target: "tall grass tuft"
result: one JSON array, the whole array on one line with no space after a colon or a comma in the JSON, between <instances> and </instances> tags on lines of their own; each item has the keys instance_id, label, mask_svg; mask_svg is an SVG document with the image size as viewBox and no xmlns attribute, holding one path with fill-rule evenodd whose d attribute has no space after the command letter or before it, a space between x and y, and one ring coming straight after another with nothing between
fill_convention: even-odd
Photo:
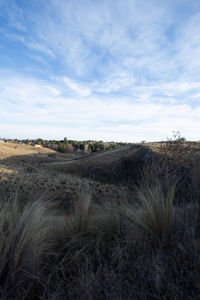
<instances>
[{"instance_id":1,"label":"tall grass tuft","mask_svg":"<svg viewBox=\"0 0 200 300\"><path fill-rule=\"evenodd\" d=\"M66 213L57 214L52 222L50 239L51 243L52 251L50 255L53 261L61 262L64 266L72 264L76 259L83 252L85 245L89 243L89 229L88 231L90 220L90 206L91 196L87 185L81 189L77 195L77 200L74 204L72 210Z\"/></svg>"},{"instance_id":2,"label":"tall grass tuft","mask_svg":"<svg viewBox=\"0 0 200 300\"><path fill-rule=\"evenodd\" d=\"M111 204L106 203L99 205L95 205L95 211L93 215L93 219L92 226L91 230L94 236L96 235L97 239L100 240L105 241L109 241L116 240L119 236L123 228L123 211L120 205L117 205L113 203Z\"/></svg>"},{"instance_id":3,"label":"tall grass tuft","mask_svg":"<svg viewBox=\"0 0 200 300\"><path fill-rule=\"evenodd\" d=\"M160 238L164 237L168 239L170 236L172 230L173 220L173 202L175 187L173 184L168 190L169 191L164 191L161 183L156 184L158 185L147 187L149 186L144 186L137 189L136 193L137 203L133 205L128 205L126 208L127 216L130 221L134 222L136 226L153 237Z\"/></svg>"},{"instance_id":4,"label":"tall grass tuft","mask_svg":"<svg viewBox=\"0 0 200 300\"><path fill-rule=\"evenodd\" d=\"M48 225L50 221L49 204L42 199L37 200L33 203L25 204L21 200L16 193L15 199L8 199L5 201L1 198L0 205L0 281L2 289L6 290L15 285L18 285L20 280L22 285L27 273L30 275L36 272L41 262L42 256L48 248L47 237L48 229Z\"/></svg>"},{"instance_id":5,"label":"tall grass tuft","mask_svg":"<svg viewBox=\"0 0 200 300\"><path fill-rule=\"evenodd\" d=\"M55 235L59 239L65 243L66 243L70 240L80 235L87 230L89 224L90 212L90 208L91 196L88 187L84 187L79 192L77 196L77 200L74 204L73 208L70 212L59 215L57 217L55 220L55 224L53 224L54 228L52 234L53 232L53 238Z\"/></svg>"}]
</instances>

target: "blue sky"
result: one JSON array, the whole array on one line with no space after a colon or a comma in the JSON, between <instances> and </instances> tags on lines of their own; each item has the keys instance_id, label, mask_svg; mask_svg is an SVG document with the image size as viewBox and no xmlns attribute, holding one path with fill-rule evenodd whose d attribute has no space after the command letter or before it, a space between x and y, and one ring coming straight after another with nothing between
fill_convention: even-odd
<instances>
[{"instance_id":1,"label":"blue sky","mask_svg":"<svg viewBox=\"0 0 200 300\"><path fill-rule=\"evenodd\" d=\"M108 141L110 140L131 142L144 140L151 141L161 140L172 135L172 131L178 131L189 140L200 140L200 0L89 0L0 0L0 136L14 138L51 138L60 139L66 136L71 139L92 139Z\"/></svg>"}]
</instances>

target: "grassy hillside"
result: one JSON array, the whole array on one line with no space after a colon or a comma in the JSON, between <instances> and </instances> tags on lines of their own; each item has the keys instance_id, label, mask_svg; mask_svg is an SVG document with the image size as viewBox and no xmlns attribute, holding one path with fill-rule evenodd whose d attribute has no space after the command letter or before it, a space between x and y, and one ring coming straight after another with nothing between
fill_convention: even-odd
<instances>
[{"instance_id":1,"label":"grassy hillside","mask_svg":"<svg viewBox=\"0 0 200 300\"><path fill-rule=\"evenodd\" d=\"M42 154L53 153L54 151L52 150L41 147L42 148L37 148L33 146L29 145L21 144L17 144L10 142L5 142L1 141L0 144L0 159L3 159L8 158L14 156L18 156L34 154Z\"/></svg>"},{"instance_id":2,"label":"grassy hillside","mask_svg":"<svg viewBox=\"0 0 200 300\"><path fill-rule=\"evenodd\" d=\"M119 188L118 186L109 184L103 184L98 181L95 181L91 179L81 178L81 172L79 176L73 176L68 172L64 172L57 167L57 164L62 166L67 162L72 162L81 161L82 155L73 155L60 153L44 148L37 148L27 145L20 145L16 149L16 145L11 143L0 143L0 153L2 153L2 158L0 161L0 182L2 182L6 188L12 190L20 186L31 193L47 193L51 199L57 200L61 206L69 206L83 185L89 185L91 194L93 195L93 200L97 202L101 201L104 198L112 199L116 197L125 197L128 199L132 197L132 192L125 187Z\"/></svg>"},{"instance_id":3,"label":"grassy hillside","mask_svg":"<svg viewBox=\"0 0 200 300\"><path fill-rule=\"evenodd\" d=\"M1 159L0 164L0 287L0 299L198 299L200 292L199 280L200 272L200 167L199 143L183 143L179 140L163 144L155 144L135 145L105 152L88 155L76 155L60 154L47 149L21 145L17 149L15 144L0 144Z\"/></svg>"},{"instance_id":4,"label":"grassy hillside","mask_svg":"<svg viewBox=\"0 0 200 300\"><path fill-rule=\"evenodd\" d=\"M79 176L90 178L103 182L107 182L114 183L119 182L124 180L126 175L125 173L128 173L128 176L132 178L136 178L139 171L143 163L143 157L148 154L148 149L144 147L136 145L130 146L121 147L118 149L111 150L93 154L77 157L72 159L65 162L51 162L47 164L48 167L61 172L73 174Z\"/></svg>"}]
</instances>

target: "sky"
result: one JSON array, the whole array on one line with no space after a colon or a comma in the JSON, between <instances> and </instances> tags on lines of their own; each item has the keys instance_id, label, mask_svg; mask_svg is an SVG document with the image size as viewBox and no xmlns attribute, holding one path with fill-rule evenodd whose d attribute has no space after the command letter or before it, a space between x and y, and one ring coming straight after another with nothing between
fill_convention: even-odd
<instances>
[{"instance_id":1,"label":"sky","mask_svg":"<svg viewBox=\"0 0 200 300\"><path fill-rule=\"evenodd\" d=\"M132 142L165 140L172 135L172 131L179 132L188 140L200 140L200 0L55 0L0 0L0 138L32 138L59 139L66 137L70 139Z\"/></svg>"}]
</instances>

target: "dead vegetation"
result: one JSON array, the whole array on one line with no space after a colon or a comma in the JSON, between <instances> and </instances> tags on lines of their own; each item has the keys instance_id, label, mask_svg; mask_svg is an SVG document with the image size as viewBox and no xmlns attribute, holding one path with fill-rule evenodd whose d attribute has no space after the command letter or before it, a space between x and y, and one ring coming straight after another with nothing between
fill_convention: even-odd
<instances>
[{"instance_id":1,"label":"dead vegetation","mask_svg":"<svg viewBox=\"0 0 200 300\"><path fill-rule=\"evenodd\" d=\"M112 166L112 171L119 172L118 177L112 177L117 184L105 184L89 179L70 175L53 167L55 160L50 168L48 159L58 159L47 155L35 157L31 155L24 158L5 159L1 161L0 204L1 208L0 219L0 251L1 255L0 272L0 299L198 299L200 292L199 280L200 272L200 218L199 193L200 183L198 147L179 139L178 142L170 140L159 146L156 152L151 150L153 146L135 146L125 149L112 154L112 165L109 161L109 153L105 154L105 164L100 154L87 159L82 159L69 163L83 167L87 162L92 171L100 169L98 175L103 174L103 168ZM135 182L134 173L136 169L139 173ZM131 169L135 164L135 170L131 174ZM123 180L119 186L119 179Z\"/></svg>"},{"instance_id":2,"label":"dead vegetation","mask_svg":"<svg viewBox=\"0 0 200 300\"><path fill-rule=\"evenodd\" d=\"M87 185L82 189L73 207L66 210L57 208L51 201L43 198L32 201L18 192L8 199L5 193L1 195L1 212L0 216L1 238L0 246L1 256L0 276L1 282L1 297L5 299L20 299L24 297L28 299L38 299L42 297L50 299L103 299L113 297L144 299L169 297L171 299L186 297L195 297L200 293L198 282L200 263L199 259L200 249L200 243L197 235L196 237L199 205L193 210L182 208L177 209L173 204L174 186L166 196L161 183L153 188L143 189L138 189L134 199L128 203L116 203L106 202L99 204L91 203L91 196Z\"/></svg>"},{"instance_id":3,"label":"dead vegetation","mask_svg":"<svg viewBox=\"0 0 200 300\"><path fill-rule=\"evenodd\" d=\"M4 159L14 156L20 156L34 154L41 154L54 153L54 151L50 149L42 148L44 147L38 148L34 147L34 146L22 144L17 144L10 142L1 142L0 145L0 158L1 160Z\"/></svg>"}]
</instances>

